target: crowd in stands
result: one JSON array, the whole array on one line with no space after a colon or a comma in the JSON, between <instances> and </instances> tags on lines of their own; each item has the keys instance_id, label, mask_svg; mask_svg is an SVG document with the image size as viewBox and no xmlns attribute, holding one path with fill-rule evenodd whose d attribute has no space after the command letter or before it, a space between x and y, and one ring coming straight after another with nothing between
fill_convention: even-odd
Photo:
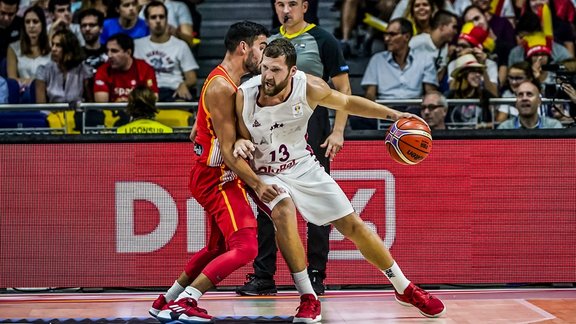
<instances>
[{"instance_id":1,"label":"crowd in stands","mask_svg":"<svg viewBox=\"0 0 576 324\"><path fill-rule=\"evenodd\" d=\"M151 89L161 102L195 101L198 65L192 51L197 41L192 17L197 1L193 0L189 3L166 0L84 0L80 2L69 0L28 1L22 0L0 0L0 59L2 68L0 72L0 103L24 104L35 103L67 103L72 107L79 102L125 102L134 88L145 86ZM88 111L85 123L80 122L81 114L74 110L45 112L48 126L56 128L67 127L69 132L82 132L81 125L109 127L118 127L129 122L130 118L124 110L98 110ZM191 125L193 115L190 109L174 109L161 111L156 117L172 127L186 127ZM17 90L9 90L9 85Z\"/></svg>"},{"instance_id":2,"label":"crowd in stands","mask_svg":"<svg viewBox=\"0 0 576 324\"><path fill-rule=\"evenodd\" d=\"M518 98L518 88L522 82L530 81L545 98L552 96L576 101L574 78L565 71L557 72L558 68L576 71L575 49L576 33L575 0L335 0L332 8L341 12L340 26L334 31L348 60L363 56L369 61L360 83L364 93L356 93L373 100L422 99L428 94L444 103L446 99L475 99L478 103L451 105L443 114L448 128L494 128L508 120L519 119L519 110L516 104L492 105L490 98ZM159 102L195 101L199 66L193 54L198 43L200 20L195 7L199 0L0 0L0 103L63 103L94 102L98 103L127 101L132 90L143 85L149 87L156 95ZM131 117L123 110L90 110L85 113L86 122L80 122L80 112L73 111L47 112L46 120L51 127L67 127L70 132L82 132L81 125L117 128L129 122ZM191 126L194 119L193 111L188 109L159 110L155 118L171 127ZM567 124L572 121L570 114L571 104L542 104L538 109L539 116L556 119ZM351 129L369 129L377 127L376 122L350 117ZM366 13L379 18L387 28L382 31L362 23ZM318 0L309 0L308 21L317 22ZM420 107L399 107L425 114Z\"/></svg>"}]
</instances>

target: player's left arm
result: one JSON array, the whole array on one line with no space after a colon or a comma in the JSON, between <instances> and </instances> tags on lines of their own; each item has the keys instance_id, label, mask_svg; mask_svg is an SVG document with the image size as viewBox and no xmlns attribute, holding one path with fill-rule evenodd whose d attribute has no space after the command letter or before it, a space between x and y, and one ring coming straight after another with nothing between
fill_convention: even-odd
<instances>
[{"instance_id":1,"label":"player's left arm","mask_svg":"<svg viewBox=\"0 0 576 324\"><path fill-rule=\"evenodd\" d=\"M331 162L337 153L342 149L344 142L344 132L347 124L348 114L343 111L336 111L335 116L334 125L331 133L321 145L322 148L326 147L325 157L328 157ZM351 94L349 78L347 73L341 73L331 78L335 88L338 92L349 95Z\"/></svg>"},{"instance_id":2,"label":"player's left arm","mask_svg":"<svg viewBox=\"0 0 576 324\"><path fill-rule=\"evenodd\" d=\"M403 117L415 117L415 115L407 113L403 113L386 106L382 105L359 96L343 94L330 88L326 82L319 78L311 75L307 75L307 97L310 107L314 107L320 105L353 115L369 118L374 118L385 119L395 121Z\"/></svg>"}]
</instances>

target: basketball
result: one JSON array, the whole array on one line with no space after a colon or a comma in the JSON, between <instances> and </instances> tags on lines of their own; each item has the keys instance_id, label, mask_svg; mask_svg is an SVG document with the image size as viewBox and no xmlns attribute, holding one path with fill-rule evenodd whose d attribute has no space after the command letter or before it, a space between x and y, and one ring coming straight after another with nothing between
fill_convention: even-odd
<instances>
[{"instance_id":1,"label":"basketball","mask_svg":"<svg viewBox=\"0 0 576 324\"><path fill-rule=\"evenodd\" d=\"M432 146L432 140L431 131L428 125L423 121L417 118L401 118L391 125L386 133L385 142L387 151L393 160L404 165L414 165L423 161L430 153Z\"/></svg>"}]
</instances>

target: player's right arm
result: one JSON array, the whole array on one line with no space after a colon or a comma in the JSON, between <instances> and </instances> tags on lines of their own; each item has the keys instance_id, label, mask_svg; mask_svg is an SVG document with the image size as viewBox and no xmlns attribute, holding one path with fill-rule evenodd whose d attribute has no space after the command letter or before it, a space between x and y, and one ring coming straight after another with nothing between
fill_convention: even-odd
<instances>
[{"instance_id":1,"label":"player's right arm","mask_svg":"<svg viewBox=\"0 0 576 324\"><path fill-rule=\"evenodd\" d=\"M234 157L233 150L237 135L236 130L235 96L235 91L229 83L223 78L215 78L206 90L204 97L204 101L209 112L213 123L213 127L219 142L221 154L226 165L234 172L249 186L255 190L259 197L265 202L269 202L277 195L276 191L262 181L260 179L244 159Z\"/></svg>"}]
</instances>

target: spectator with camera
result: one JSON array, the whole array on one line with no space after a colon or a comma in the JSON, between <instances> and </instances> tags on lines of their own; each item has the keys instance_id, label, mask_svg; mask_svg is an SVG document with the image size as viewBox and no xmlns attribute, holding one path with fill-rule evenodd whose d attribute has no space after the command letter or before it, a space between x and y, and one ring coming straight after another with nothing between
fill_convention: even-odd
<instances>
[{"instance_id":1,"label":"spectator with camera","mask_svg":"<svg viewBox=\"0 0 576 324\"><path fill-rule=\"evenodd\" d=\"M498 129L530 129L553 128L563 128L562 124L556 119L540 115L539 110L541 103L540 94L540 90L534 83L526 81L519 85L516 94L516 103L515 105L518 111L518 116L505 121L498 126Z\"/></svg>"}]
</instances>

